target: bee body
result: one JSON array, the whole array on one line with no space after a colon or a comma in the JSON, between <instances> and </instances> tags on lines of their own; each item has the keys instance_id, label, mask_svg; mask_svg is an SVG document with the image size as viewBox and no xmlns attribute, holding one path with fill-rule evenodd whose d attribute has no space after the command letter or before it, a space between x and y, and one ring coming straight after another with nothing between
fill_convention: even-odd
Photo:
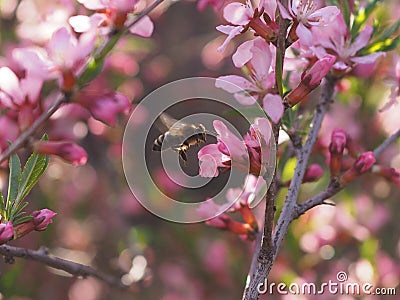
<instances>
[{"instance_id":1,"label":"bee body","mask_svg":"<svg viewBox=\"0 0 400 300\"><path fill-rule=\"evenodd\" d=\"M164 126L168 129L165 133L160 135L153 143L153 151L161 151L163 146L166 150L169 148L178 152L180 158L186 163L188 159L186 151L192 146L197 146L201 143L206 141L206 130L203 124L189 124L176 120L164 113L160 115L160 119Z\"/></svg>"}]
</instances>

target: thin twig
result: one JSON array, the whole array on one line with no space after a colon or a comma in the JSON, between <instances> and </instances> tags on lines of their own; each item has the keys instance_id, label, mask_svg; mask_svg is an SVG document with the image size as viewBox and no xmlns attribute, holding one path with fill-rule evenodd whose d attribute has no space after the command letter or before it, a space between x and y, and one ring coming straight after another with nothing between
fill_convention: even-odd
<instances>
[{"instance_id":1,"label":"thin twig","mask_svg":"<svg viewBox=\"0 0 400 300\"><path fill-rule=\"evenodd\" d=\"M393 134L383 142L380 146L375 149L373 153L374 153L375 158L379 157L386 148L392 143L399 138L400 138L400 128L398 131Z\"/></svg>"},{"instance_id":2,"label":"thin twig","mask_svg":"<svg viewBox=\"0 0 400 300\"><path fill-rule=\"evenodd\" d=\"M7 245L0 245L0 254L4 256L8 260L12 260L13 257L17 257L42 263L50 267L60 270L62 270L72 275L85 278L89 276L96 278L110 285L115 286L122 287L120 288L126 287L119 278L113 277L96 270L88 266L82 264L67 260L48 254L46 249L42 248L38 250L32 250L24 248L15 247Z\"/></svg>"},{"instance_id":3,"label":"thin twig","mask_svg":"<svg viewBox=\"0 0 400 300\"><path fill-rule=\"evenodd\" d=\"M317 195L306 201L302 203L297 205L293 214L293 219L297 218L304 213L314 207L323 204L331 204L324 201L335 195L342 190L346 186L341 186L338 184L330 184L327 189ZM387 148L395 141L400 138L400 129L390 136L381 144L373 151L376 160L384 151Z\"/></svg>"},{"instance_id":4,"label":"thin twig","mask_svg":"<svg viewBox=\"0 0 400 300\"><path fill-rule=\"evenodd\" d=\"M147 15L152 11L165 0L157 0L154 2L153 3L138 14L134 17L136 18L130 22L125 26L127 30L139 22L143 17Z\"/></svg>"}]
</instances>

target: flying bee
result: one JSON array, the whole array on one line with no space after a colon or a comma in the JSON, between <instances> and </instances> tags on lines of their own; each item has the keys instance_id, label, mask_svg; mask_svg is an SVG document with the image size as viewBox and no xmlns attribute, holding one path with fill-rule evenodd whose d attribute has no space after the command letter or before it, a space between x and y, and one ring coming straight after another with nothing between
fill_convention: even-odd
<instances>
[{"instance_id":1,"label":"flying bee","mask_svg":"<svg viewBox=\"0 0 400 300\"><path fill-rule=\"evenodd\" d=\"M159 136L153 143L153 151L162 151L162 144L166 149L170 148L178 152L180 158L184 161L185 165L187 164L187 150L192 146L198 146L201 142L206 142L206 130L204 124L189 124L175 119L163 112L159 117L160 121L167 129L167 131Z\"/></svg>"}]
</instances>

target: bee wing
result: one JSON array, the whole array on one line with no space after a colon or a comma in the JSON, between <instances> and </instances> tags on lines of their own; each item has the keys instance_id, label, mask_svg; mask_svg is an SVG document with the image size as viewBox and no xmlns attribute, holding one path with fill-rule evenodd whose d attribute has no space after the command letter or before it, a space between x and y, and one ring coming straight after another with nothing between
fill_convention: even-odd
<instances>
[{"instance_id":1,"label":"bee wing","mask_svg":"<svg viewBox=\"0 0 400 300\"><path fill-rule=\"evenodd\" d=\"M178 121L167 114L166 113L162 113L159 117L159 120L162 126L166 128L162 128L163 131L168 130Z\"/></svg>"}]
</instances>

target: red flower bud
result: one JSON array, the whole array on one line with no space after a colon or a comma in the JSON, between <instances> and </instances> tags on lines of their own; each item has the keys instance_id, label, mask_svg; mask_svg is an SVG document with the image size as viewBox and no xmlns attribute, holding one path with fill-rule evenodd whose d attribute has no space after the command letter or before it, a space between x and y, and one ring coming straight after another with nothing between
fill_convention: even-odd
<instances>
[{"instance_id":1,"label":"red flower bud","mask_svg":"<svg viewBox=\"0 0 400 300\"><path fill-rule=\"evenodd\" d=\"M303 183L310 182L314 182L318 180L323 176L324 170L317 164L311 164L307 169L303 178Z\"/></svg>"},{"instance_id":2,"label":"red flower bud","mask_svg":"<svg viewBox=\"0 0 400 300\"><path fill-rule=\"evenodd\" d=\"M376 161L373 152L369 151L359 155L361 156L357 159L352 168L346 171L341 178L340 182L343 186L351 182L363 173L369 170L373 165Z\"/></svg>"},{"instance_id":3,"label":"red flower bud","mask_svg":"<svg viewBox=\"0 0 400 300\"><path fill-rule=\"evenodd\" d=\"M43 209L39 211L35 211L32 213L33 219L33 223L35 226L35 230L38 231L42 231L46 229L47 229L48 225L53 222L52 218L58 214L48 209Z\"/></svg>"},{"instance_id":4,"label":"red flower bud","mask_svg":"<svg viewBox=\"0 0 400 300\"><path fill-rule=\"evenodd\" d=\"M374 166L372 169L372 172L380 175L386 179L387 180L395 184L400 187L400 171L397 170L393 168L387 167L378 166Z\"/></svg>"},{"instance_id":5,"label":"red flower bud","mask_svg":"<svg viewBox=\"0 0 400 300\"><path fill-rule=\"evenodd\" d=\"M59 156L68 162L72 163L74 165L82 165L86 164L87 160L87 153L83 148L72 142L63 142L43 141L39 141L33 144L33 148L34 152L42 154L50 154Z\"/></svg>"},{"instance_id":6,"label":"red flower bud","mask_svg":"<svg viewBox=\"0 0 400 300\"><path fill-rule=\"evenodd\" d=\"M345 148L347 139L345 131L341 129L335 129L332 133L331 138L331 142L329 146L329 151L331 155L330 160L330 165L331 177L336 176L340 173L343 153L344 149Z\"/></svg>"},{"instance_id":7,"label":"red flower bud","mask_svg":"<svg viewBox=\"0 0 400 300\"><path fill-rule=\"evenodd\" d=\"M14 233L14 229L11 221L6 223L1 223L0 226L0 245L5 243L7 242L13 237Z\"/></svg>"}]
</instances>

